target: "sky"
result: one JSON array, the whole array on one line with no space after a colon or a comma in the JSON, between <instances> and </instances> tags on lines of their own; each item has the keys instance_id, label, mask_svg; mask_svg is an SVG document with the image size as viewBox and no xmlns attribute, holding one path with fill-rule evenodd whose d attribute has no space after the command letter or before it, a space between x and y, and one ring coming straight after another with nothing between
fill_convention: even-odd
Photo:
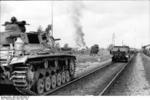
<instances>
[{"instance_id":1,"label":"sky","mask_svg":"<svg viewBox=\"0 0 150 100\"><path fill-rule=\"evenodd\" d=\"M126 0L120 1L116 0L112 1L108 0L109 1L103 1L105 0L100 1L94 0L96 1L67 1L63 0L65 1L0 1L0 24L1 26L5 21L9 21L12 16L16 16L18 20L26 20L30 25L27 26L27 31L36 31L39 26L41 25L43 29L44 30L48 24L51 24L52 12L52 5L53 7L53 15L54 37L57 38L61 38L60 45L62 46L66 43L67 43L72 47L76 47L75 34L76 36L75 30L74 32L75 26L74 28L72 17L70 17L76 13L76 12L73 11L75 7L80 9L78 9L79 16L78 16L80 27L82 27L82 31L84 34L84 40L87 46L89 47L95 44L97 44L101 47L103 48L107 48L110 43L111 45L112 41L113 34L115 34L115 44L118 45L122 45L122 44L137 48L141 48L142 45L150 44L150 1L148 0L141 1L139 0L134 0L128 1L130 0L124 1ZM0 32L4 31L4 27L0 26Z\"/></svg>"}]
</instances>

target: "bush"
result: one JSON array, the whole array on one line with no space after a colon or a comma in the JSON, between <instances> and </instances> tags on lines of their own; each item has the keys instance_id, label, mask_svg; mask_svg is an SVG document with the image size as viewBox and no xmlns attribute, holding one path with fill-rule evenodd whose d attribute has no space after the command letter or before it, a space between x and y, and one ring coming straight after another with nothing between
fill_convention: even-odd
<instances>
[{"instance_id":1,"label":"bush","mask_svg":"<svg viewBox=\"0 0 150 100\"><path fill-rule=\"evenodd\" d=\"M99 46L96 44L92 46L91 49L90 54L98 54L99 50Z\"/></svg>"}]
</instances>

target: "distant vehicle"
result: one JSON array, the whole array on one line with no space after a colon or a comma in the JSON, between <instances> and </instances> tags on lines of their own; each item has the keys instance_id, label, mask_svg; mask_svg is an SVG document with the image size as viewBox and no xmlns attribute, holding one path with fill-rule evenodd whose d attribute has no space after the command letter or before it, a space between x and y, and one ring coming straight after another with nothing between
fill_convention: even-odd
<instances>
[{"instance_id":1,"label":"distant vehicle","mask_svg":"<svg viewBox=\"0 0 150 100\"><path fill-rule=\"evenodd\" d=\"M143 46L142 49L143 53L148 56L150 56L150 43L149 45Z\"/></svg>"},{"instance_id":2,"label":"distant vehicle","mask_svg":"<svg viewBox=\"0 0 150 100\"><path fill-rule=\"evenodd\" d=\"M137 50L134 48L130 48L130 54L132 55L137 53Z\"/></svg>"},{"instance_id":3,"label":"distant vehicle","mask_svg":"<svg viewBox=\"0 0 150 100\"><path fill-rule=\"evenodd\" d=\"M130 48L127 46L114 46L110 51L111 56L112 54L112 62L116 62L123 61L128 62L130 58Z\"/></svg>"},{"instance_id":4,"label":"distant vehicle","mask_svg":"<svg viewBox=\"0 0 150 100\"><path fill-rule=\"evenodd\" d=\"M144 49L143 52L145 55L150 56L150 49Z\"/></svg>"}]
</instances>

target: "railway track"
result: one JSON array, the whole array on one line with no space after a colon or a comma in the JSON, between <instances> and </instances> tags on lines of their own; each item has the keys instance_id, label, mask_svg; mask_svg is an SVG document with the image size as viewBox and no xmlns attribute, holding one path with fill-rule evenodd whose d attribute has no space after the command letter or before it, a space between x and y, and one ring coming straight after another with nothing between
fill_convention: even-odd
<instances>
[{"instance_id":1,"label":"railway track","mask_svg":"<svg viewBox=\"0 0 150 100\"><path fill-rule=\"evenodd\" d=\"M125 69L128 65L129 64L130 64L133 59L135 55L133 56L132 57L128 63L124 64L122 68L121 67L120 72L119 70L117 74L116 72L116 74L106 86L102 91L100 91L98 95L102 95L101 96L106 94L109 89L110 89L113 84L121 74Z\"/></svg>"}]
</instances>

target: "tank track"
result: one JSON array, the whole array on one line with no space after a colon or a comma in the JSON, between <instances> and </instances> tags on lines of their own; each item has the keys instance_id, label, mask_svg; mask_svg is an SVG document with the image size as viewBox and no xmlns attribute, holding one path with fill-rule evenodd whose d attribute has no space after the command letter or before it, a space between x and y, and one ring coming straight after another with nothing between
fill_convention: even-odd
<instances>
[{"instance_id":1,"label":"tank track","mask_svg":"<svg viewBox=\"0 0 150 100\"><path fill-rule=\"evenodd\" d=\"M15 89L21 93L21 94L28 95L44 95L50 91L51 91L60 86L65 84L72 80L74 78L76 63L74 58L76 58L73 56L71 57L63 57L60 59L59 58L56 60L60 60L60 61L60 62L56 63L56 65L60 66L55 68L54 69L48 77L51 76L50 79L51 79L51 89L47 91L48 90L45 90L46 85L45 84L45 78L47 77L46 74L44 74L45 76L44 75L41 79L40 75L39 75L37 80L33 82L32 81L32 85L30 84L28 76L30 68L32 68L28 65L33 65L35 64L34 59L29 60L26 64L16 64L11 67L13 67L11 75L11 79L13 83L13 85L17 88ZM36 73L40 74L42 71L46 73L47 69L47 68L39 66L34 66L34 70L35 70L36 67L36 71L34 71L33 70L35 76L35 74ZM44 92L36 92L38 91L37 87L38 87L37 83L40 83L39 80L42 79L44 80ZM44 61L48 61L49 58L43 58L36 62L37 63L38 61L41 65L43 64L43 66L46 66L45 63L42 62ZM55 82L53 81L52 80L52 76L55 75L56 77L56 79L54 78L56 80L56 87L55 86L55 85L54 86L55 88L53 88L52 85L53 84L55 84ZM65 72L65 83L62 82L63 78L62 79L63 75L62 73L64 72ZM71 78L67 78L68 73L67 75L66 73L68 72L69 73L69 77ZM57 80L60 78L59 76L61 76L61 82ZM65 65L64 69L62 69L60 68L64 65ZM53 58L54 62L55 61L54 59L56 58ZM35 80L35 77L34 78L33 80ZM52 66L50 65L49 65L47 66ZM62 74L58 75L60 73ZM68 79L69 81L66 80ZM61 61L61 59L62 61L61 63ZM68 64L68 68L67 66Z\"/></svg>"},{"instance_id":2,"label":"tank track","mask_svg":"<svg viewBox=\"0 0 150 100\"><path fill-rule=\"evenodd\" d=\"M12 72L11 79L13 83L13 84L16 88L16 90L20 92L22 94L28 94L35 95L35 93L27 88L27 71L28 67L23 66L19 66L15 67L14 65L14 71Z\"/></svg>"}]
</instances>

